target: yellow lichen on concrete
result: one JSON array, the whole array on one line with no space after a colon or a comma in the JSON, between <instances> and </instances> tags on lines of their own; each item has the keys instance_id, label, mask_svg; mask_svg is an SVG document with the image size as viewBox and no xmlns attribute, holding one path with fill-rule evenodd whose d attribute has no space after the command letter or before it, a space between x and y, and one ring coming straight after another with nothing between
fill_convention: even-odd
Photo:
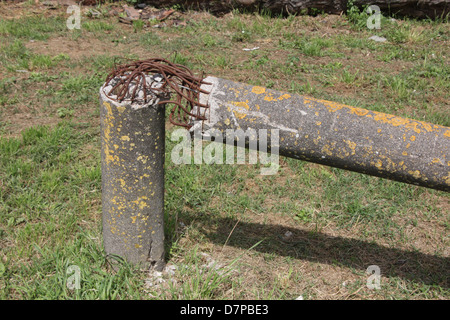
<instances>
[{"instance_id":1,"label":"yellow lichen on concrete","mask_svg":"<svg viewBox=\"0 0 450 320\"><path fill-rule=\"evenodd\" d=\"M305 104L314 101L318 102L322 104L327 108L329 112L335 112L349 106L330 101L318 99L309 98L304 100Z\"/></svg>"},{"instance_id":2,"label":"yellow lichen on concrete","mask_svg":"<svg viewBox=\"0 0 450 320\"><path fill-rule=\"evenodd\" d=\"M329 156L332 156L333 155L332 151L330 147L330 145L326 144L328 145L324 145L322 148L322 152L323 152Z\"/></svg>"},{"instance_id":3,"label":"yellow lichen on concrete","mask_svg":"<svg viewBox=\"0 0 450 320\"><path fill-rule=\"evenodd\" d=\"M119 160L118 156L113 155L114 151L109 148L111 138L110 133L111 135L111 131L114 126L114 118L111 106L108 102L104 101L103 105L106 109L106 115L104 118L104 129L103 127L104 144L105 160L108 165L111 162L117 161Z\"/></svg>"},{"instance_id":4,"label":"yellow lichen on concrete","mask_svg":"<svg viewBox=\"0 0 450 320\"><path fill-rule=\"evenodd\" d=\"M407 124L411 121L409 119L403 118L388 114L380 112L373 111L374 114L373 119L376 121L393 125L394 126L398 126Z\"/></svg>"},{"instance_id":5,"label":"yellow lichen on concrete","mask_svg":"<svg viewBox=\"0 0 450 320\"><path fill-rule=\"evenodd\" d=\"M356 149L356 143L349 140L344 140L345 143L346 141L346 143L352 151L351 154L354 155L355 155Z\"/></svg>"},{"instance_id":6,"label":"yellow lichen on concrete","mask_svg":"<svg viewBox=\"0 0 450 320\"><path fill-rule=\"evenodd\" d=\"M418 134L425 132L435 132L437 136L442 132L445 137L450 137L450 129L438 125L434 125L423 121L409 119L393 115L375 111L373 111L338 103L331 101L324 100L307 97L303 97L303 101L304 105L310 108L316 108L316 106L313 102L319 103L326 107L329 112L335 112L339 110L347 109L348 113L371 118L378 122L385 123L397 127L401 126L408 130L411 130ZM410 141L415 141L417 137L414 135L410 137ZM377 132L381 134L382 129L378 127ZM269 98L268 98L268 100L274 100Z\"/></svg>"},{"instance_id":7,"label":"yellow lichen on concrete","mask_svg":"<svg viewBox=\"0 0 450 320\"><path fill-rule=\"evenodd\" d=\"M431 132L435 130L432 128L432 124L422 121L418 121L416 122L420 123L427 132Z\"/></svg>"},{"instance_id":8,"label":"yellow lichen on concrete","mask_svg":"<svg viewBox=\"0 0 450 320\"><path fill-rule=\"evenodd\" d=\"M250 108L248 104L249 101L247 99L246 101L234 102L236 101L230 102L237 107L244 108L247 110L251 109Z\"/></svg>"},{"instance_id":9,"label":"yellow lichen on concrete","mask_svg":"<svg viewBox=\"0 0 450 320\"><path fill-rule=\"evenodd\" d=\"M379 169L383 168L382 167L382 161L378 159L375 163L375 167L377 167Z\"/></svg>"},{"instance_id":10,"label":"yellow lichen on concrete","mask_svg":"<svg viewBox=\"0 0 450 320\"><path fill-rule=\"evenodd\" d=\"M237 110L233 110L233 112L237 118L242 119L246 117L247 116L247 112L250 108L248 104L249 101L247 100L245 101L241 101L235 102L237 101L233 101L230 103L239 109Z\"/></svg>"},{"instance_id":11,"label":"yellow lichen on concrete","mask_svg":"<svg viewBox=\"0 0 450 320\"><path fill-rule=\"evenodd\" d=\"M127 208L126 207L125 202L122 200L118 199L118 196L116 196L112 198L111 202L115 204L118 212L117 215L119 218L123 213L123 209Z\"/></svg>"},{"instance_id":12,"label":"yellow lichen on concrete","mask_svg":"<svg viewBox=\"0 0 450 320\"><path fill-rule=\"evenodd\" d=\"M418 129L419 123L417 122L411 122L406 124L405 123L405 127L409 129L411 129L415 132L417 133L421 133L421 131L419 127Z\"/></svg>"},{"instance_id":13,"label":"yellow lichen on concrete","mask_svg":"<svg viewBox=\"0 0 450 320\"><path fill-rule=\"evenodd\" d=\"M448 175L443 178L446 184L450 186L450 172Z\"/></svg>"},{"instance_id":14,"label":"yellow lichen on concrete","mask_svg":"<svg viewBox=\"0 0 450 320\"><path fill-rule=\"evenodd\" d=\"M252 89L252 92L256 94L260 94L264 93L266 89L263 87L258 86L254 86Z\"/></svg>"},{"instance_id":15,"label":"yellow lichen on concrete","mask_svg":"<svg viewBox=\"0 0 450 320\"><path fill-rule=\"evenodd\" d=\"M441 160L438 158L433 158L432 163L441 163Z\"/></svg>"},{"instance_id":16,"label":"yellow lichen on concrete","mask_svg":"<svg viewBox=\"0 0 450 320\"><path fill-rule=\"evenodd\" d=\"M146 163L148 159L148 156L144 155L141 155L137 157L137 160L143 163L143 164L147 164Z\"/></svg>"},{"instance_id":17,"label":"yellow lichen on concrete","mask_svg":"<svg viewBox=\"0 0 450 320\"><path fill-rule=\"evenodd\" d=\"M397 165L394 161L393 162L391 158L387 157L385 158L387 159L385 159L387 163L386 166L387 170L391 172L395 172L396 170Z\"/></svg>"},{"instance_id":18,"label":"yellow lichen on concrete","mask_svg":"<svg viewBox=\"0 0 450 320\"><path fill-rule=\"evenodd\" d=\"M369 110L363 109L361 108L348 106L349 110L350 109L349 113L358 115L359 116L364 116L368 114L369 112Z\"/></svg>"},{"instance_id":19,"label":"yellow lichen on concrete","mask_svg":"<svg viewBox=\"0 0 450 320\"><path fill-rule=\"evenodd\" d=\"M238 89L231 87L229 89L234 92L236 98L237 98L242 95L241 94L241 93Z\"/></svg>"},{"instance_id":20,"label":"yellow lichen on concrete","mask_svg":"<svg viewBox=\"0 0 450 320\"><path fill-rule=\"evenodd\" d=\"M413 177L417 179L421 178L421 174L419 170L413 170L415 171L410 170L407 172L413 176ZM425 177L424 179L426 179Z\"/></svg>"},{"instance_id":21,"label":"yellow lichen on concrete","mask_svg":"<svg viewBox=\"0 0 450 320\"><path fill-rule=\"evenodd\" d=\"M273 93L270 93L264 97L264 100L267 101L271 102L272 101L280 101L284 99L288 99L291 98L291 95L287 94L288 93L284 94L283 94L277 98L274 98L272 94Z\"/></svg>"}]
</instances>

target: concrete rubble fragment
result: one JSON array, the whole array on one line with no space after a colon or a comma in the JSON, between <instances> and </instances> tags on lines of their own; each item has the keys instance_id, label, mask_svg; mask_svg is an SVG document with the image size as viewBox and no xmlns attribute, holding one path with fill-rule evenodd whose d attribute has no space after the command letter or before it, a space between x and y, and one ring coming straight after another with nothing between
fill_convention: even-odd
<instances>
[{"instance_id":1,"label":"concrete rubble fragment","mask_svg":"<svg viewBox=\"0 0 450 320\"><path fill-rule=\"evenodd\" d=\"M386 38L375 35L374 35L370 37L369 38L369 39L377 42L386 42L387 40Z\"/></svg>"}]
</instances>

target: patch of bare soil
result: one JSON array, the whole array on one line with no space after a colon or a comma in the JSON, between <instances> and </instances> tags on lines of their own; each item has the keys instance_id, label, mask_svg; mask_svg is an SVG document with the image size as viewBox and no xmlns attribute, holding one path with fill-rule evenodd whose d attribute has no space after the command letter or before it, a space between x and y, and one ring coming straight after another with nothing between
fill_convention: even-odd
<instances>
[{"instance_id":1,"label":"patch of bare soil","mask_svg":"<svg viewBox=\"0 0 450 320\"><path fill-rule=\"evenodd\" d=\"M7 138L17 138L23 130L39 125L52 127L58 123L60 119L50 116L37 116L29 112L19 112L17 113L10 113L12 114L2 116L3 120L1 121L8 126L8 131L6 134L2 134L2 137Z\"/></svg>"},{"instance_id":2,"label":"patch of bare soil","mask_svg":"<svg viewBox=\"0 0 450 320\"><path fill-rule=\"evenodd\" d=\"M88 41L84 39L80 39L72 40L65 37L57 37L55 38L51 38L45 41L34 41L26 43L26 48L31 49L34 53L41 54L45 54L53 56L60 54L64 54L68 56L72 59L79 59L88 56L98 54L103 54L108 51L108 47L105 43L98 39L93 38Z\"/></svg>"}]
</instances>

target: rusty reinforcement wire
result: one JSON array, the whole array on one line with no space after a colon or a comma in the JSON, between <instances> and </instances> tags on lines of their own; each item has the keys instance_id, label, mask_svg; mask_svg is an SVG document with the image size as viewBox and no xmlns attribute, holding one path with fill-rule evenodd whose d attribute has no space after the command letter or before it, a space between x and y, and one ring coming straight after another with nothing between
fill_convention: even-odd
<instances>
[{"instance_id":1,"label":"rusty reinforcement wire","mask_svg":"<svg viewBox=\"0 0 450 320\"><path fill-rule=\"evenodd\" d=\"M208 94L209 93L199 88L203 84L208 84L201 78L194 76L193 72L183 65L173 63L161 58L152 58L150 59L137 61L116 67L107 77L105 84L102 88L112 88L107 92L103 91L109 99L120 102L124 101L137 102L143 104L149 103L157 96L163 96L169 99L157 100L153 100L155 104L172 104L174 105L170 113L169 120L172 124L185 127L190 129L192 120L205 120L205 113L208 106L199 102L199 97L200 93ZM175 93L175 100L170 98ZM203 114L200 113L203 107Z\"/></svg>"}]
</instances>

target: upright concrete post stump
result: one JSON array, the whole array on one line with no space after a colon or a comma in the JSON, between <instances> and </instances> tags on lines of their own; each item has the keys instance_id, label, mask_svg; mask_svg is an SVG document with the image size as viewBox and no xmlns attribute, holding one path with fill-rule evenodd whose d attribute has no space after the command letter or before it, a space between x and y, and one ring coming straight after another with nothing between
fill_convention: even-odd
<instances>
[{"instance_id":1,"label":"upright concrete post stump","mask_svg":"<svg viewBox=\"0 0 450 320\"><path fill-rule=\"evenodd\" d=\"M173 105L168 120L175 125L189 127L188 120L192 117L204 121L204 115L191 113L194 107L208 107L197 102L204 79L195 76L189 69L161 58L151 58L118 66L108 75L104 85L100 88L101 128L103 233L104 247L107 254L120 256L133 264L144 264L160 272L164 267L164 172L165 138L165 104Z\"/></svg>"},{"instance_id":2,"label":"upright concrete post stump","mask_svg":"<svg viewBox=\"0 0 450 320\"><path fill-rule=\"evenodd\" d=\"M165 138L165 115L164 104L156 105L160 98L156 96L151 102L142 104L128 101L118 102L105 95L112 87L105 88L106 83L100 90L101 146L102 198L103 240L106 253L110 255L118 255L133 264L142 264L160 271L164 266L164 172Z\"/></svg>"}]
</instances>

